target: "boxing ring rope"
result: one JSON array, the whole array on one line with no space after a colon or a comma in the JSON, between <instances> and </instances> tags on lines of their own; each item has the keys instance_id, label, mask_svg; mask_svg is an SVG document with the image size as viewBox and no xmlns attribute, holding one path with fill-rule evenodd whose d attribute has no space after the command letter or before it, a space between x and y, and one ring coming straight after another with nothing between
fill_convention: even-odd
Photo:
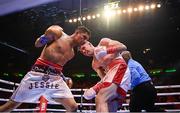
<instances>
[{"instance_id":1,"label":"boxing ring rope","mask_svg":"<svg viewBox=\"0 0 180 113\"><path fill-rule=\"evenodd\" d=\"M169 88L180 88L180 85L168 85L166 86L155 86L156 89L160 89ZM0 82L3 83L11 85L14 85L19 86L19 83L16 83L4 80L0 79ZM71 91L82 91L82 89L71 89ZM83 89L84 92L86 89Z\"/></svg>"},{"instance_id":2,"label":"boxing ring rope","mask_svg":"<svg viewBox=\"0 0 180 113\"><path fill-rule=\"evenodd\" d=\"M26 111L30 111L28 112L33 111L38 111L38 109L15 109L12 111L20 111L18 112L24 111L22 112ZM47 109L47 111L58 112L64 112L67 110L63 109ZM176 112L180 111L180 109L173 109L169 110L165 110L168 112ZM87 113L90 112L88 113L97 112L95 110L83 110L81 111ZM129 112L129 110L120 110L117 112ZM76 111L79 112L80 112L80 110Z\"/></svg>"},{"instance_id":3,"label":"boxing ring rope","mask_svg":"<svg viewBox=\"0 0 180 113\"><path fill-rule=\"evenodd\" d=\"M169 85L167 86L155 86L156 89L160 89L169 88L180 88L180 85Z\"/></svg>"},{"instance_id":4,"label":"boxing ring rope","mask_svg":"<svg viewBox=\"0 0 180 113\"><path fill-rule=\"evenodd\" d=\"M11 85L14 85L19 86L19 83L16 83L4 80L0 79L0 82L3 83Z\"/></svg>"},{"instance_id":5,"label":"boxing ring rope","mask_svg":"<svg viewBox=\"0 0 180 113\"><path fill-rule=\"evenodd\" d=\"M80 107L85 106L95 106L95 103L83 103L83 99L82 94L77 95L76 93L74 96L76 98L81 98L81 102L79 103L77 103ZM180 92L173 92L169 93L157 93L158 96L176 96L180 95ZM155 86L156 89L160 89L175 88L180 88L180 85L168 85L166 86ZM180 102L162 102L160 103L156 103L154 104L159 106L160 104L161 106L168 105L179 105L180 103ZM19 83L15 83L13 82L0 79L0 83L2 83L15 86L19 86ZM12 111L35 111L39 110L38 108L36 109L15 109ZM12 93L14 90L2 88L0 88L0 91ZM62 112L66 110L64 109L47 109L47 111L62 111ZM87 90L85 89L71 89L72 90L70 91L79 92L82 91L80 92ZM0 101L4 102L9 101L9 99L0 98ZM180 111L180 109L168 109L165 111ZM92 111L90 112L95 112L95 110L80 110L83 112L87 112ZM123 107L127 107L130 105L127 103L123 103L122 107L123 105ZM60 105L62 104L56 103L51 103L48 105ZM123 112L127 112L130 110L120 110L121 113L121 111ZM131 94L127 94L127 97L131 96L129 95ZM40 102L35 103L37 104Z\"/></svg>"},{"instance_id":6,"label":"boxing ring rope","mask_svg":"<svg viewBox=\"0 0 180 113\"><path fill-rule=\"evenodd\" d=\"M171 93L157 93L158 96L167 96L172 95L170 96L180 95L180 92L175 92ZM13 90L8 89L0 88L0 91L9 92L13 92ZM82 95L74 95L74 97L82 97ZM125 95L128 97L131 95L129 94ZM84 88L84 90L85 90L85 89ZM71 91L72 91L72 90L71 89Z\"/></svg>"}]
</instances>

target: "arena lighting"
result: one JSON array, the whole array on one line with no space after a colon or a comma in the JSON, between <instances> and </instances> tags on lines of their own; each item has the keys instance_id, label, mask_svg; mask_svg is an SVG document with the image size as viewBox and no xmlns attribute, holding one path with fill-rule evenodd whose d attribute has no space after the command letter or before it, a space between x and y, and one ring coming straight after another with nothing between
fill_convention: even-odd
<instances>
[{"instance_id":1,"label":"arena lighting","mask_svg":"<svg viewBox=\"0 0 180 113\"><path fill-rule=\"evenodd\" d=\"M100 16L99 12L98 14L96 14L97 17L101 17Z\"/></svg>"},{"instance_id":2,"label":"arena lighting","mask_svg":"<svg viewBox=\"0 0 180 113\"><path fill-rule=\"evenodd\" d=\"M117 14L121 14L123 12L121 10L117 10Z\"/></svg>"},{"instance_id":3,"label":"arena lighting","mask_svg":"<svg viewBox=\"0 0 180 113\"><path fill-rule=\"evenodd\" d=\"M116 14L115 10L109 10L111 9L107 10L104 12L104 16L107 17L111 17L115 15Z\"/></svg>"},{"instance_id":4,"label":"arena lighting","mask_svg":"<svg viewBox=\"0 0 180 113\"><path fill-rule=\"evenodd\" d=\"M149 4L148 6L147 4L145 7L146 10L149 10L150 8Z\"/></svg>"},{"instance_id":5,"label":"arena lighting","mask_svg":"<svg viewBox=\"0 0 180 113\"><path fill-rule=\"evenodd\" d=\"M88 14L87 19L90 20L91 18L90 14L89 16Z\"/></svg>"},{"instance_id":6,"label":"arena lighting","mask_svg":"<svg viewBox=\"0 0 180 113\"><path fill-rule=\"evenodd\" d=\"M161 4L157 3L158 4L152 3L153 4L142 5L142 4L138 6L125 8L120 7L116 4L119 4L115 2L116 3L109 3L109 4L104 6L104 11L100 13L103 13L106 18L114 17L115 16L121 14L140 12L144 11L143 12L155 9L156 8L160 8L161 6ZM102 17L101 16L101 14L99 13L95 13L97 14L86 14L86 17L85 15L82 17L72 18L65 22L74 23L78 21L76 20L80 21L81 20L85 21L86 20L92 20L98 18Z\"/></svg>"},{"instance_id":7,"label":"arena lighting","mask_svg":"<svg viewBox=\"0 0 180 113\"><path fill-rule=\"evenodd\" d=\"M77 22L77 19L73 19L73 22Z\"/></svg>"},{"instance_id":8,"label":"arena lighting","mask_svg":"<svg viewBox=\"0 0 180 113\"><path fill-rule=\"evenodd\" d=\"M86 17L83 17L82 20L86 20Z\"/></svg>"},{"instance_id":9,"label":"arena lighting","mask_svg":"<svg viewBox=\"0 0 180 113\"><path fill-rule=\"evenodd\" d=\"M161 6L161 4L157 4L157 7L160 8Z\"/></svg>"},{"instance_id":10,"label":"arena lighting","mask_svg":"<svg viewBox=\"0 0 180 113\"><path fill-rule=\"evenodd\" d=\"M78 20L79 21L82 19L79 17Z\"/></svg>"},{"instance_id":11,"label":"arena lighting","mask_svg":"<svg viewBox=\"0 0 180 113\"><path fill-rule=\"evenodd\" d=\"M138 7L139 11L143 11L144 7L144 6L141 5Z\"/></svg>"},{"instance_id":12,"label":"arena lighting","mask_svg":"<svg viewBox=\"0 0 180 113\"><path fill-rule=\"evenodd\" d=\"M161 70L156 70L154 71L150 71L150 73L154 75L159 74L163 71Z\"/></svg>"},{"instance_id":13,"label":"arena lighting","mask_svg":"<svg viewBox=\"0 0 180 113\"><path fill-rule=\"evenodd\" d=\"M75 77L81 78L86 76L83 74L76 74Z\"/></svg>"},{"instance_id":14,"label":"arena lighting","mask_svg":"<svg viewBox=\"0 0 180 113\"><path fill-rule=\"evenodd\" d=\"M156 75L161 73L165 73L163 72L168 73L172 73L176 72L176 69L172 68L173 69L165 69L167 70L160 69L150 70L150 72L152 75Z\"/></svg>"},{"instance_id":15,"label":"arena lighting","mask_svg":"<svg viewBox=\"0 0 180 113\"><path fill-rule=\"evenodd\" d=\"M4 76L9 76L9 74L7 73L3 73Z\"/></svg>"},{"instance_id":16,"label":"arena lighting","mask_svg":"<svg viewBox=\"0 0 180 113\"><path fill-rule=\"evenodd\" d=\"M3 73L3 77L4 76L14 75L18 77L23 77L25 75L21 73L17 73L9 74L8 72L4 72L6 73Z\"/></svg>"},{"instance_id":17,"label":"arena lighting","mask_svg":"<svg viewBox=\"0 0 180 113\"><path fill-rule=\"evenodd\" d=\"M18 76L23 77L23 74L19 73Z\"/></svg>"},{"instance_id":18,"label":"arena lighting","mask_svg":"<svg viewBox=\"0 0 180 113\"><path fill-rule=\"evenodd\" d=\"M132 11L132 8L129 8L127 9L128 13L132 13L133 9Z\"/></svg>"},{"instance_id":19,"label":"arena lighting","mask_svg":"<svg viewBox=\"0 0 180 113\"><path fill-rule=\"evenodd\" d=\"M69 23L72 23L72 19L71 20L70 18Z\"/></svg>"},{"instance_id":20,"label":"arena lighting","mask_svg":"<svg viewBox=\"0 0 180 113\"><path fill-rule=\"evenodd\" d=\"M92 18L95 19L97 17L94 15L92 15Z\"/></svg>"},{"instance_id":21,"label":"arena lighting","mask_svg":"<svg viewBox=\"0 0 180 113\"><path fill-rule=\"evenodd\" d=\"M134 8L134 12L138 11L138 9L136 8Z\"/></svg>"},{"instance_id":22,"label":"arena lighting","mask_svg":"<svg viewBox=\"0 0 180 113\"><path fill-rule=\"evenodd\" d=\"M168 73L175 72L176 72L176 69L168 69L164 71Z\"/></svg>"},{"instance_id":23,"label":"arena lighting","mask_svg":"<svg viewBox=\"0 0 180 113\"><path fill-rule=\"evenodd\" d=\"M151 6L151 9L153 9L155 8L155 4L151 4L150 8Z\"/></svg>"},{"instance_id":24,"label":"arena lighting","mask_svg":"<svg viewBox=\"0 0 180 113\"><path fill-rule=\"evenodd\" d=\"M114 2L108 3L104 5L104 16L108 18L114 16L116 14L116 10L114 10L119 8L119 0L118 2Z\"/></svg>"},{"instance_id":25,"label":"arena lighting","mask_svg":"<svg viewBox=\"0 0 180 113\"><path fill-rule=\"evenodd\" d=\"M98 77L98 75L96 74L91 74L92 77Z\"/></svg>"},{"instance_id":26,"label":"arena lighting","mask_svg":"<svg viewBox=\"0 0 180 113\"><path fill-rule=\"evenodd\" d=\"M149 48L147 48L143 50L144 55L145 54L150 51L152 50Z\"/></svg>"},{"instance_id":27,"label":"arena lighting","mask_svg":"<svg viewBox=\"0 0 180 113\"><path fill-rule=\"evenodd\" d=\"M126 10L124 8L123 13L126 13Z\"/></svg>"},{"instance_id":28,"label":"arena lighting","mask_svg":"<svg viewBox=\"0 0 180 113\"><path fill-rule=\"evenodd\" d=\"M104 10L112 9L116 9L119 8L119 2L121 1L118 1L114 2L108 3L104 5Z\"/></svg>"}]
</instances>

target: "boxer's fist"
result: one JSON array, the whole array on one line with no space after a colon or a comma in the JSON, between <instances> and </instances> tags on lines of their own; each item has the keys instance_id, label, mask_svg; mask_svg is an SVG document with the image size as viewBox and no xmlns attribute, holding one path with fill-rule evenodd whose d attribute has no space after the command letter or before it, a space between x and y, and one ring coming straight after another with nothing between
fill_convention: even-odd
<instances>
[{"instance_id":1,"label":"boxer's fist","mask_svg":"<svg viewBox=\"0 0 180 113\"><path fill-rule=\"evenodd\" d=\"M53 25L49 27L45 32L44 36L48 38L49 41L55 40L61 37L63 32L63 30L60 26L56 25Z\"/></svg>"},{"instance_id":2,"label":"boxer's fist","mask_svg":"<svg viewBox=\"0 0 180 113\"><path fill-rule=\"evenodd\" d=\"M84 92L83 97L87 100L93 99L95 97L96 93L96 92L93 88L89 88L91 89L88 89Z\"/></svg>"},{"instance_id":3,"label":"boxer's fist","mask_svg":"<svg viewBox=\"0 0 180 113\"><path fill-rule=\"evenodd\" d=\"M71 87L72 89L73 83L72 79L68 77L67 81L66 79L66 83L70 89Z\"/></svg>"}]
</instances>

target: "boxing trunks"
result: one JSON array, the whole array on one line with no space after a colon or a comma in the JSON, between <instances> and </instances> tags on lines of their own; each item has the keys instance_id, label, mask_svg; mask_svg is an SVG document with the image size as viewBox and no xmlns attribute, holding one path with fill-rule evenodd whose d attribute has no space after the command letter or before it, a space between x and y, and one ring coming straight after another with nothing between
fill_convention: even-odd
<instances>
[{"instance_id":1,"label":"boxing trunks","mask_svg":"<svg viewBox=\"0 0 180 113\"><path fill-rule=\"evenodd\" d=\"M11 98L13 101L18 102L24 102L31 103L38 102L40 97L40 96L44 96L48 101L48 103L57 103L53 100L56 98L73 98L73 96L69 88L61 76L62 67L60 65L52 63L46 60L39 58L38 58L34 65L32 67L31 71L28 72L22 80L19 86L13 94Z\"/></svg>"},{"instance_id":2,"label":"boxing trunks","mask_svg":"<svg viewBox=\"0 0 180 113\"><path fill-rule=\"evenodd\" d=\"M107 66L106 71L107 72L105 76L101 81L102 82L97 83L93 88L97 93L100 89L110 86L113 82L114 83L118 85L117 93L121 95L120 96L124 98L125 97L127 92L130 88L130 83L131 77L129 69L127 66L126 62L122 59L124 58L119 57L115 59Z\"/></svg>"}]
</instances>

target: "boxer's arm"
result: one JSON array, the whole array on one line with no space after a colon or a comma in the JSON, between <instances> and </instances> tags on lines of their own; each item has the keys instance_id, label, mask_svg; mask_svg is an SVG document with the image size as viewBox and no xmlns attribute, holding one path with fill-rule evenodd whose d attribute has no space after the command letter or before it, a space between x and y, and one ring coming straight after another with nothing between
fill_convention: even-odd
<instances>
[{"instance_id":1,"label":"boxer's arm","mask_svg":"<svg viewBox=\"0 0 180 113\"><path fill-rule=\"evenodd\" d=\"M112 41L110 45L107 49L107 53L110 54L116 53L114 54L118 53L122 53L120 52L127 50L127 48L124 44L117 41Z\"/></svg>"},{"instance_id":2,"label":"boxer's arm","mask_svg":"<svg viewBox=\"0 0 180 113\"><path fill-rule=\"evenodd\" d=\"M92 63L92 67L95 72L96 70L96 72L101 79L105 76L105 70L97 64L99 63L93 59Z\"/></svg>"},{"instance_id":3,"label":"boxer's arm","mask_svg":"<svg viewBox=\"0 0 180 113\"><path fill-rule=\"evenodd\" d=\"M123 51L127 49L127 47L122 43L118 41L107 38L103 38L102 40L101 38L100 44L99 42L98 46L106 46L106 48L104 48L105 53L108 54L118 53Z\"/></svg>"},{"instance_id":4,"label":"boxer's arm","mask_svg":"<svg viewBox=\"0 0 180 113\"><path fill-rule=\"evenodd\" d=\"M47 44L52 42L53 41L58 39L62 36L63 32L62 30L63 30L60 26L54 25L52 26L50 26L45 32L45 33L38 38L37 39L35 42L35 47L41 47Z\"/></svg>"},{"instance_id":5,"label":"boxer's arm","mask_svg":"<svg viewBox=\"0 0 180 113\"><path fill-rule=\"evenodd\" d=\"M100 66L100 68L98 68L95 70L98 75L101 79L106 75L104 71L104 68L103 70Z\"/></svg>"}]
</instances>

